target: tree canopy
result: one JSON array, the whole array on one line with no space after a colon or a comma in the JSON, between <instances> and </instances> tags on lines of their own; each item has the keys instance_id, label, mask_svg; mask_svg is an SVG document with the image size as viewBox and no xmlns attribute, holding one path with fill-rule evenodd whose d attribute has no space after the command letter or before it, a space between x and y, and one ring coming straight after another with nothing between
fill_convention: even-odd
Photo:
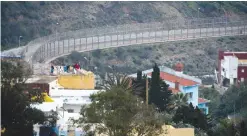
<instances>
[{"instance_id":1,"label":"tree canopy","mask_svg":"<svg viewBox=\"0 0 247 136\"><path fill-rule=\"evenodd\" d=\"M43 123L45 120L45 116L43 112L30 106L31 103L37 103L43 101L43 95L41 94L41 90L30 90L26 87L25 82L29 76L30 70L27 66L22 63L18 62L10 62L2 61L1 64L1 99L2 103L1 122L1 127L7 129L3 135L10 136L14 136L22 134L23 135L32 135L32 128L33 124L39 123ZM34 96L37 96L37 99L34 100L30 99Z\"/></svg>"},{"instance_id":2,"label":"tree canopy","mask_svg":"<svg viewBox=\"0 0 247 136\"><path fill-rule=\"evenodd\" d=\"M159 119L162 114L157 113L155 109L152 105L145 105L141 99L136 96L130 91L125 91L127 90L120 85L116 86L115 85L110 87L107 91L97 93L90 96L92 103L87 106L84 106L81 110L81 118L74 123L81 124L88 124L83 127L88 131L90 127L95 126L97 133L104 133L110 136L132 136L135 132L138 136L147 135L151 135L155 136L160 133L161 127L164 123Z\"/></svg>"},{"instance_id":3,"label":"tree canopy","mask_svg":"<svg viewBox=\"0 0 247 136\"><path fill-rule=\"evenodd\" d=\"M169 85L165 83L165 82L161 80L160 75L160 70L156 63L153 68L152 77L151 76L151 81L149 93L149 103L152 104L156 105L160 111L164 111L168 109L168 105L169 105L170 98L172 94L170 90L168 90Z\"/></svg>"}]
</instances>

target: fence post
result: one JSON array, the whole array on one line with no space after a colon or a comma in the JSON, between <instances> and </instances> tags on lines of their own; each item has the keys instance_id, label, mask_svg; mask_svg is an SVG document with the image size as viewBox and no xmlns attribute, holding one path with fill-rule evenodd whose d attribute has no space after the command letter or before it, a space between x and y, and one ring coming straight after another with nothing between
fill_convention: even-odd
<instances>
[{"instance_id":1,"label":"fence post","mask_svg":"<svg viewBox=\"0 0 247 136\"><path fill-rule=\"evenodd\" d=\"M244 35L246 31L245 28L245 24L243 22L244 28Z\"/></svg>"},{"instance_id":2,"label":"fence post","mask_svg":"<svg viewBox=\"0 0 247 136\"><path fill-rule=\"evenodd\" d=\"M198 27L200 30L200 37L202 37L201 34L201 21L198 17Z\"/></svg>"},{"instance_id":3,"label":"fence post","mask_svg":"<svg viewBox=\"0 0 247 136\"><path fill-rule=\"evenodd\" d=\"M188 34L189 24L189 20L187 18L187 40L188 38Z\"/></svg>"},{"instance_id":4,"label":"fence post","mask_svg":"<svg viewBox=\"0 0 247 136\"><path fill-rule=\"evenodd\" d=\"M137 33L136 31L136 44L138 42Z\"/></svg>"},{"instance_id":5,"label":"fence post","mask_svg":"<svg viewBox=\"0 0 247 136\"><path fill-rule=\"evenodd\" d=\"M123 34L123 43L124 45L126 31L124 31Z\"/></svg>"},{"instance_id":6,"label":"fence post","mask_svg":"<svg viewBox=\"0 0 247 136\"><path fill-rule=\"evenodd\" d=\"M68 53L70 50L69 49L70 47L69 42L69 38L68 41Z\"/></svg>"},{"instance_id":7,"label":"fence post","mask_svg":"<svg viewBox=\"0 0 247 136\"><path fill-rule=\"evenodd\" d=\"M231 25L231 34L233 34L232 26L232 22Z\"/></svg>"},{"instance_id":8,"label":"fence post","mask_svg":"<svg viewBox=\"0 0 247 136\"><path fill-rule=\"evenodd\" d=\"M63 54L64 52L64 39L63 41Z\"/></svg>"},{"instance_id":9,"label":"fence post","mask_svg":"<svg viewBox=\"0 0 247 136\"><path fill-rule=\"evenodd\" d=\"M48 43L45 45L47 45L46 52L46 56L48 56L49 51L48 47Z\"/></svg>"},{"instance_id":10,"label":"fence post","mask_svg":"<svg viewBox=\"0 0 247 136\"><path fill-rule=\"evenodd\" d=\"M117 33L117 47L118 45L118 31Z\"/></svg>"},{"instance_id":11,"label":"fence post","mask_svg":"<svg viewBox=\"0 0 247 136\"><path fill-rule=\"evenodd\" d=\"M93 35L92 37L92 50L93 48Z\"/></svg>"},{"instance_id":12,"label":"fence post","mask_svg":"<svg viewBox=\"0 0 247 136\"><path fill-rule=\"evenodd\" d=\"M74 52L75 50L75 37L74 39Z\"/></svg>"},{"instance_id":13,"label":"fence post","mask_svg":"<svg viewBox=\"0 0 247 136\"><path fill-rule=\"evenodd\" d=\"M81 41L81 37L80 40L80 48L79 49L80 51L82 47L81 46L82 46Z\"/></svg>"},{"instance_id":14,"label":"fence post","mask_svg":"<svg viewBox=\"0 0 247 136\"><path fill-rule=\"evenodd\" d=\"M173 23L173 37L175 41L175 23Z\"/></svg>"},{"instance_id":15,"label":"fence post","mask_svg":"<svg viewBox=\"0 0 247 136\"><path fill-rule=\"evenodd\" d=\"M51 43L49 43L49 49L50 53L49 53L51 57L51 52L52 54L51 49Z\"/></svg>"},{"instance_id":16,"label":"fence post","mask_svg":"<svg viewBox=\"0 0 247 136\"><path fill-rule=\"evenodd\" d=\"M156 36L157 30L156 32L156 27L155 25L154 32L155 36L154 37L155 40L153 41L156 41Z\"/></svg>"},{"instance_id":17,"label":"fence post","mask_svg":"<svg viewBox=\"0 0 247 136\"><path fill-rule=\"evenodd\" d=\"M112 34L110 37L111 43L111 47L112 45Z\"/></svg>"},{"instance_id":18,"label":"fence post","mask_svg":"<svg viewBox=\"0 0 247 136\"><path fill-rule=\"evenodd\" d=\"M99 38L100 36L98 34L98 50L99 48Z\"/></svg>"},{"instance_id":19,"label":"fence post","mask_svg":"<svg viewBox=\"0 0 247 136\"><path fill-rule=\"evenodd\" d=\"M238 24L238 35L240 35L240 31L239 26Z\"/></svg>"},{"instance_id":20,"label":"fence post","mask_svg":"<svg viewBox=\"0 0 247 136\"><path fill-rule=\"evenodd\" d=\"M131 33L130 31L129 42L131 45Z\"/></svg>"},{"instance_id":21,"label":"fence post","mask_svg":"<svg viewBox=\"0 0 247 136\"><path fill-rule=\"evenodd\" d=\"M143 42L143 29L142 31L142 44Z\"/></svg>"},{"instance_id":22,"label":"fence post","mask_svg":"<svg viewBox=\"0 0 247 136\"><path fill-rule=\"evenodd\" d=\"M168 31L168 42L169 40L169 27L167 33Z\"/></svg>"},{"instance_id":23,"label":"fence post","mask_svg":"<svg viewBox=\"0 0 247 136\"><path fill-rule=\"evenodd\" d=\"M106 45L106 35L104 33L104 48Z\"/></svg>"},{"instance_id":24,"label":"fence post","mask_svg":"<svg viewBox=\"0 0 247 136\"><path fill-rule=\"evenodd\" d=\"M58 56L60 54L60 50L59 41L58 42Z\"/></svg>"},{"instance_id":25,"label":"fence post","mask_svg":"<svg viewBox=\"0 0 247 136\"><path fill-rule=\"evenodd\" d=\"M87 48L87 35L86 37L86 50Z\"/></svg>"},{"instance_id":26,"label":"fence post","mask_svg":"<svg viewBox=\"0 0 247 136\"><path fill-rule=\"evenodd\" d=\"M227 18L225 16L225 35L227 35Z\"/></svg>"},{"instance_id":27,"label":"fence post","mask_svg":"<svg viewBox=\"0 0 247 136\"><path fill-rule=\"evenodd\" d=\"M219 34L218 34L220 37L220 33L221 23L219 23Z\"/></svg>"},{"instance_id":28,"label":"fence post","mask_svg":"<svg viewBox=\"0 0 247 136\"><path fill-rule=\"evenodd\" d=\"M214 28L215 18L213 18L213 37L214 35Z\"/></svg>"},{"instance_id":29,"label":"fence post","mask_svg":"<svg viewBox=\"0 0 247 136\"><path fill-rule=\"evenodd\" d=\"M181 33L180 37L181 35L180 39L183 39L182 30L183 29L181 25Z\"/></svg>"},{"instance_id":30,"label":"fence post","mask_svg":"<svg viewBox=\"0 0 247 136\"><path fill-rule=\"evenodd\" d=\"M56 49L55 42L56 42L55 40L53 45L54 47L54 53L53 51L55 57L56 53Z\"/></svg>"}]
</instances>

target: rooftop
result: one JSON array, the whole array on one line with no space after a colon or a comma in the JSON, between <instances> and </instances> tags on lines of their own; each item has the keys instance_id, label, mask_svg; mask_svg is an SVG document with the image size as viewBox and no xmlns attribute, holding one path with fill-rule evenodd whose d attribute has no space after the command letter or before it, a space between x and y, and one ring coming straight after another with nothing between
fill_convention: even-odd
<instances>
[{"instance_id":1,"label":"rooftop","mask_svg":"<svg viewBox=\"0 0 247 136\"><path fill-rule=\"evenodd\" d=\"M180 90L173 88L169 87L168 90L172 90L170 91L174 94L176 94L180 92Z\"/></svg>"},{"instance_id":2,"label":"rooftop","mask_svg":"<svg viewBox=\"0 0 247 136\"><path fill-rule=\"evenodd\" d=\"M179 82L180 85L185 86L193 86L199 84L201 84L194 81L187 79L186 79L182 77L177 76L170 74L169 74L165 72L160 72L160 76L162 80L168 81L173 83L178 82ZM146 74L150 76L153 74L151 73Z\"/></svg>"},{"instance_id":3,"label":"rooftop","mask_svg":"<svg viewBox=\"0 0 247 136\"><path fill-rule=\"evenodd\" d=\"M235 56L239 59L247 59L247 52L222 52L224 53L220 54L220 59L221 59L225 58L222 56Z\"/></svg>"},{"instance_id":4,"label":"rooftop","mask_svg":"<svg viewBox=\"0 0 247 136\"><path fill-rule=\"evenodd\" d=\"M203 98L198 98L198 102L199 104L203 103L207 103L211 101Z\"/></svg>"},{"instance_id":5,"label":"rooftop","mask_svg":"<svg viewBox=\"0 0 247 136\"><path fill-rule=\"evenodd\" d=\"M27 79L26 83L38 83L42 84L43 83L49 83L57 79L57 77L55 76L37 76L35 77L34 77Z\"/></svg>"}]
</instances>

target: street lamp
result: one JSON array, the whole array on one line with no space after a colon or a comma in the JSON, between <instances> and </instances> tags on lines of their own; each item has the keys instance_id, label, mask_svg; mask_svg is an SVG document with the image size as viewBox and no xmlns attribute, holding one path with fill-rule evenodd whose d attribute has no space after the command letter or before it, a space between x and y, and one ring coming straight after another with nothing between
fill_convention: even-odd
<instances>
[{"instance_id":1,"label":"street lamp","mask_svg":"<svg viewBox=\"0 0 247 136\"><path fill-rule=\"evenodd\" d=\"M198 30L199 28L199 12L200 8L198 8L198 13L197 18ZM201 35L201 28L200 30L200 37Z\"/></svg>"},{"instance_id":2,"label":"street lamp","mask_svg":"<svg viewBox=\"0 0 247 136\"><path fill-rule=\"evenodd\" d=\"M20 46L20 41L22 37L23 36L19 36L19 48Z\"/></svg>"},{"instance_id":3,"label":"street lamp","mask_svg":"<svg viewBox=\"0 0 247 136\"><path fill-rule=\"evenodd\" d=\"M199 18L199 12L200 8L198 8L198 13L197 17Z\"/></svg>"},{"instance_id":4,"label":"street lamp","mask_svg":"<svg viewBox=\"0 0 247 136\"><path fill-rule=\"evenodd\" d=\"M56 24L55 31L55 37L56 39L54 40L57 40L57 26L59 25L58 21Z\"/></svg>"}]
</instances>

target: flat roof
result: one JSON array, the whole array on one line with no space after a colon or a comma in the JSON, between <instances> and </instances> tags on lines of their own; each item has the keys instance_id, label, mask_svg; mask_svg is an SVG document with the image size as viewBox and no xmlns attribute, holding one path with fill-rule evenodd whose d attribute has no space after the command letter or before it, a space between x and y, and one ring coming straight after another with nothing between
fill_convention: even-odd
<instances>
[{"instance_id":1,"label":"flat roof","mask_svg":"<svg viewBox=\"0 0 247 136\"><path fill-rule=\"evenodd\" d=\"M49 83L57 79L57 77L55 76L36 76L38 77L33 77L28 79L26 82L27 83Z\"/></svg>"}]
</instances>

